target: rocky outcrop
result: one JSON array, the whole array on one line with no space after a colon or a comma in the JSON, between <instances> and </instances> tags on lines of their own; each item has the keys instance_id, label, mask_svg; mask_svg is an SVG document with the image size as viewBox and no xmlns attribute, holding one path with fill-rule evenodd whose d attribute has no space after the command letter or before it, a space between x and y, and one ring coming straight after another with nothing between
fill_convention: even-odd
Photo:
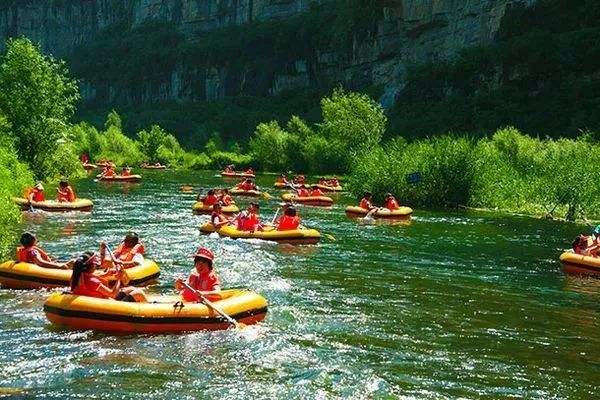
<instances>
[{"instance_id":1,"label":"rocky outcrop","mask_svg":"<svg viewBox=\"0 0 600 400\"><path fill-rule=\"evenodd\" d=\"M314 57L280 61L274 64L268 72L244 68L229 69L227 64L206 66L189 65L181 60L168 73L147 79L141 87L129 88L110 82L82 82L82 93L86 99L101 102L121 101L151 103L166 100L210 100L243 94L272 95L286 90L313 85L325 78L343 82L350 87L380 85L385 88L381 101L384 106L391 106L406 80L406 68L408 64L449 58L463 47L486 43L493 40L508 7L517 4L531 4L535 0L394 0L386 7L374 33L355 40L349 52L333 48L314 49ZM173 25L191 43L204 33L226 27L276 19L281 20L307 11L310 5L308 0L18 0L9 0L0 5L0 39L15 36L24 35L40 43L45 50L59 57L68 57L76 47L91 43L104 28L120 26L124 33L151 20Z\"/></svg>"}]
</instances>

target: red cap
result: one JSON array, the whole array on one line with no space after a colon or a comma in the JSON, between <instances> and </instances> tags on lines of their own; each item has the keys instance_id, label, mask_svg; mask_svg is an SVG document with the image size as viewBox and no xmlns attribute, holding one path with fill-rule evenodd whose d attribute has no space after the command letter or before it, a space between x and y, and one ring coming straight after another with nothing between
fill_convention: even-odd
<instances>
[{"instance_id":1,"label":"red cap","mask_svg":"<svg viewBox=\"0 0 600 400\"><path fill-rule=\"evenodd\" d=\"M209 260L212 262L214 258L214 256L212 252L208 249L203 247L199 247L195 255L194 254L194 258L199 257L201 257Z\"/></svg>"}]
</instances>

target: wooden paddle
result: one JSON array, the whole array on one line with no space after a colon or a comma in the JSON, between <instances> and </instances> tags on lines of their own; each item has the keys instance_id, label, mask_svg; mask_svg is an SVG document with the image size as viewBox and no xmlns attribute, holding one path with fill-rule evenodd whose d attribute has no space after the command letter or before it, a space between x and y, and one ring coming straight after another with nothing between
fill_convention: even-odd
<instances>
[{"instance_id":1,"label":"wooden paddle","mask_svg":"<svg viewBox=\"0 0 600 400\"><path fill-rule=\"evenodd\" d=\"M199 298L201 302L216 312L220 315L229 323L236 329L243 329L246 325L237 321L227 314L221 309L213 303L206 298L201 292L191 287L187 282L183 281L183 285L189 290L195 293Z\"/></svg>"},{"instance_id":2,"label":"wooden paddle","mask_svg":"<svg viewBox=\"0 0 600 400\"><path fill-rule=\"evenodd\" d=\"M113 263L118 272L119 269L123 272L122 277L122 284L127 285L130 281L122 265L116 261L113 253L108 246L104 241L106 249Z\"/></svg>"}]
</instances>

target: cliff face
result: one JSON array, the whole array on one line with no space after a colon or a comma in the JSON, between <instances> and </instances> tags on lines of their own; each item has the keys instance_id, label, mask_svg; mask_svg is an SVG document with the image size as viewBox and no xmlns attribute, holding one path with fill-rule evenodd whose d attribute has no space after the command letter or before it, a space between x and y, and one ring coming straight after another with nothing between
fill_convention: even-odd
<instances>
[{"instance_id":1,"label":"cliff face","mask_svg":"<svg viewBox=\"0 0 600 400\"><path fill-rule=\"evenodd\" d=\"M327 45L312 50L310 55L291 58L270 54L268 66L245 65L232 67L236 60L222 60L200 65L178 58L160 73L146 77L137 85L128 85L109 79L83 79L82 91L86 100L101 104L124 102L131 104L147 104L168 100L193 101L241 95L268 96L289 89L319 85L323 80L343 82L351 88L379 85L384 88L381 101L384 106L390 106L405 83L405 72L408 64L449 58L463 47L486 43L492 40L508 7L517 4L530 4L535 0L390 0L382 10L382 14L369 34L355 37L350 48L344 50ZM151 21L165 24L175 29L187 43L200 42L206 33L227 27L252 25L262 21L282 21L307 12L316 3L305 0L27 0L9 1L0 6L0 40L4 41L7 37L24 35L40 43L46 51L68 60L76 48L90 46L105 29L118 26L124 34ZM291 41L288 45L292 47L302 45ZM332 0L321 0L322 5Z\"/></svg>"}]
</instances>

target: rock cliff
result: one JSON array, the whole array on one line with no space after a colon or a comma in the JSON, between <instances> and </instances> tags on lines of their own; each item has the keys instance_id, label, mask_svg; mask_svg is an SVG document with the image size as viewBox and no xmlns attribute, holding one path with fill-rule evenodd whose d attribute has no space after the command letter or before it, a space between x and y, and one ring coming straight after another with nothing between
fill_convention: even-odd
<instances>
[{"instance_id":1,"label":"rock cliff","mask_svg":"<svg viewBox=\"0 0 600 400\"><path fill-rule=\"evenodd\" d=\"M289 55L269 54L262 63L231 59L207 60L201 63L176 56L159 71L132 85L121 80L88 76L75 68L75 73L83 75L82 92L86 100L98 103L126 102L130 104L155 103L166 100L191 101L219 99L226 96L249 95L269 96L286 90L322 84L323 80L341 82L353 88L377 85L383 89L381 101L384 106L390 106L405 83L405 71L408 64L449 58L462 48L492 41L508 8L516 4L530 4L535 0L387 0L384 5L381 0L362 0L364 11L380 10L374 25L361 35L352 33L350 46L343 48L331 45L331 41L325 40L322 47L311 49L310 53ZM77 49L91 46L108 28L116 41L150 22L169 26L182 36L179 46L201 42L207 33L240 26L236 33L244 37L244 27L271 21L284 21L301 16L320 5L327 5L331 0L317 2L305 0L6 0L0 7L0 39L24 35L41 44L43 49L59 57L70 59ZM285 46L292 48L303 46L292 38ZM160 64L161 58L147 61ZM134 45L128 52L137 52Z\"/></svg>"}]
</instances>

